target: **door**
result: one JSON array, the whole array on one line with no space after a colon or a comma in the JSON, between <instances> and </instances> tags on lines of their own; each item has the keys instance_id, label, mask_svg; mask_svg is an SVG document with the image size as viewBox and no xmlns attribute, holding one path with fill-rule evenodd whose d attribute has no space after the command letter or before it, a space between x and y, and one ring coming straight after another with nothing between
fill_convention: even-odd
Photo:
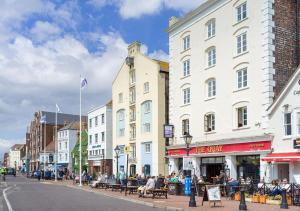
<instances>
[{"instance_id":1,"label":"door","mask_svg":"<svg viewBox=\"0 0 300 211\"><path fill-rule=\"evenodd\" d=\"M283 179L287 179L289 182L289 164L278 164L278 179L283 180Z\"/></svg>"}]
</instances>

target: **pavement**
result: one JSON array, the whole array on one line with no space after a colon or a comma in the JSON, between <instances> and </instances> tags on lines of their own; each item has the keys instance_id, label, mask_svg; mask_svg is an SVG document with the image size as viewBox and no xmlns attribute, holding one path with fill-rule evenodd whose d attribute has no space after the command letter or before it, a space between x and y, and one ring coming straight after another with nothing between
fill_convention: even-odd
<instances>
[{"instance_id":1,"label":"pavement","mask_svg":"<svg viewBox=\"0 0 300 211\"><path fill-rule=\"evenodd\" d=\"M130 211L167 210L186 210L221 211L237 211L239 206L239 202L230 200L222 197L222 205L216 203L216 207L210 206L208 202L204 202L204 206L201 206L202 198L196 196L197 208L189 208L188 205L189 197L168 195L168 199L163 198L159 199L145 198L138 198L137 194L124 196L124 193L117 192L113 192L110 190L93 189L87 186L80 187L77 185L73 185L73 181L43 181L39 182L35 179L28 179L22 176L18 176L16 177L8 177L6 183L0 186L0 201L2 202L0 205L0 211L41 211L45 210L54 211L67 210L76 211L82 210L86 211L93 210L107 211L114 210ZM277 211L281 210L279 206L253 203L247 203L248 211ZM295 211L300 211L300 207L290 206L288 210ZM5 200L3 194L4 189L5 191L7 200ZM7 201L9 202L11 209L7 205Z\"/></svg>"}]
</instances>

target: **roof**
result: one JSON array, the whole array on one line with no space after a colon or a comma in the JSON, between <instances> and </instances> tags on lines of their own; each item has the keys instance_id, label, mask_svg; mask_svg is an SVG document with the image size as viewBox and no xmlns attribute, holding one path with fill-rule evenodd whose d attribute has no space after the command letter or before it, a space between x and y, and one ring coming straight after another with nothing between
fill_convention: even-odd
<instances>
[{"instance_id":1,"label":"roof","mask_svg":"<svg viewBox=\"0 0 300 211\"><path fill-rule=\"evenodd\" d=\"M297 69L294 73L290 78L286 85L282 90L278 96L274 101L272 105L267 109L269 112L269 114L273 113L273 112L283 100L287 94L291 91L292 86L297 82L298 77L300 77L300 67L299 65Z\"/></svg>"},{"instance_id":2,"label":"roof","mask_svg":"<svg viewBox=\"0 0 300 211\"><path fill-rule=\"evenodd\" d=\"M166 31L169 33L171 32L188 21L207 10L208 8L216 3L220 2L220 0L205 0L199 7L192 11L188 13L182 18L180 19L175 23L168 27Z\"/></svg>"},{"instance_id":3,"label":"roof","mask_svg":"<svg viewBox=\"0 0 300 211\"><path fill-rule=\"evenodd\" d=\"M72 122L63 127L58 130L58 131L67 130L79 130L80 126L80 125L79 121L75 121L77 122Z\"/></svg>"},{"instance_id":4,"label":"roof","mask_svg":"<svg viewBox=\"0 0 300 211\"><path fill-rule=\"evenodd\" d=\"M111 108L112 106L112 100L111 99L104 105L102 105L94 108L89 111L88 110L88 114L89 114L95 111L104 107L106 107Z\"/></svg>"},{"instance_id":5,"label":"roof","mask_svg":"<svg viewBox=\"0 0 300 211\"><path fill-rule=\"evenodd\" d=\"M12 150L15 151L21 150L21 148L26 144L17 144L13 145L10 149Z\"/></svg>"},{"instance_id":6,"label":"roof","mask_svg":"<svg viewBox=\"0 0 300 211\"><path fill-rule=\"evenodd\" d=\"M160 68L160 70L164 71L165 72L169 72L169 63L164 61L153 59L155 61L159 64Z\"/></svg>"},{"instance_id":7,"label":"roof","mask_svg":"<svg viewBox=\"0 0 300 211\"><path fill-rule=\"evenodd\" d=\"M66 121L67 122L79 121L79 115L70 114L58 113L57 114L57 124L60 125L64 125ZM54 125L55 124L56 114L55 112L41 111L40 112L42 116L45 115L46 117L46 123L52 125L50 124ZM82 116L82 121L87 121L87 116Z\"/></svg>"}]
</instances>

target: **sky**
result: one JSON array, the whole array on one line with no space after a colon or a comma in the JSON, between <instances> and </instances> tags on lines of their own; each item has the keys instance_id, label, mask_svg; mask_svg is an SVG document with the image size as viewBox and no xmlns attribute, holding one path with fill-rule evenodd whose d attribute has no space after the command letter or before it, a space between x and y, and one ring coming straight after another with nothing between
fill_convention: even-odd
<instances>
[{"instance_id":1,"label":"sky","mask_svg":"<svg viewBox=\"0 0 300 211\"><path fill-rule=\"evenodd\" d=\"M0 149L0 161L3 157L3 153L16 143L25 143L25 133L36 110L55 111L55 104L58 104L63 113L79 114L79 87L80 75L87 77L88 85L82 94L82 102L83 114L95 107L102 105L111 99L111 84L127 54L127 46L135 40L142 42L142 52L153 58L168 61L168 35L165 31L168 25L168 21L171 16L180 17L201 4L203 0L65 0L0 0Z\"/></svg>"}]
</instances>

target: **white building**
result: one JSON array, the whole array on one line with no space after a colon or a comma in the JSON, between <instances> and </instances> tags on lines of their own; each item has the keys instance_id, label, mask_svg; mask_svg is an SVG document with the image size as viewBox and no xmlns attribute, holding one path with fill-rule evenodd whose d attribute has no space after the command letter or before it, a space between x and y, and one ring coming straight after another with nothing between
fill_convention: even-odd
<instances>
[{"instance_id":1,"label":"white building","mask_svg":"<svg viewBox=\"0 0 300 211\"><path fill-rule=\"evenodd\" d=\"M22 164L21 157L21 148L24 147L24 144L16 144L12 146L9 151L9 164L8 166L12 168L17 168L18 170L20 166L21 167L23 163Z\"/></svg>"},{"instance_id":2,"label":"white building","mask_svg":"<svg viewBox=\"0 0 300 211\"><path fill-rule=\"evenodd\" d=\"M271 150L272 136L268 135L269 122L267 109L279 94L288 79L295 70L298 64L299 53L295 50L298 45L292 37L297 33L297 26L293 27L297 17L294 13L294 2L284 3L280 1L266 0L211 0L205 2L196 9L180 19L172 17L169 24L170 80L170 102L169 109L170 124L174 126L174 136L168 148L169 172L183 170L183 158L186 154L185 145L182 135L187 132L193 136L190 154L196 174L201 175L209 180L219 174L221 169L226 169L230 177L252 177L255 181L266 176L268 163L262 160ZM291 44L287 46L282 42Z\"/></svg>"},{"instance_id":3,"label":"white building","mask_svg":"<svg viewBox=\"0 0 300 211\"><path fill-rule=\"evenodd\" d=\"M89 168L90 172L96 173L101 172L102 174L107 173L110 175L112 172L112 156L113 151L112 146L112 102L110 102L105 105L94 109L88 112L88 156Z\"/></svg>"},{"instance_id":4,"label":"white building","mask_svg":"<svg viewBox=\"0 0 300 211\"><path fill-rule=\"evenodd\" d=\"M58 142L57 147L57 163L60 168L64 168L62 167L68 168L71 173L72 171L72 160L71 153L75 145L76 145L77 139L79 132L79 122L72 122L58 130L57 137Z\"/></svg>"},{"instance_id":5,"label":"white building","mask_svg":"<svg viewBox=\"0 0 300 211\"><path fill-rule=\"evenodd\" d=\"M263 159L268 162L269 171L268 172L268 176L272 179L282 179L287 178L291 182L300 184L300 71L299 67L297 71L293 76L283 91L275 101L273 105L269 108L270 122L270 130L274 135L274 139L272 144L273 152Z\"/></svg>"}]
</instances>

